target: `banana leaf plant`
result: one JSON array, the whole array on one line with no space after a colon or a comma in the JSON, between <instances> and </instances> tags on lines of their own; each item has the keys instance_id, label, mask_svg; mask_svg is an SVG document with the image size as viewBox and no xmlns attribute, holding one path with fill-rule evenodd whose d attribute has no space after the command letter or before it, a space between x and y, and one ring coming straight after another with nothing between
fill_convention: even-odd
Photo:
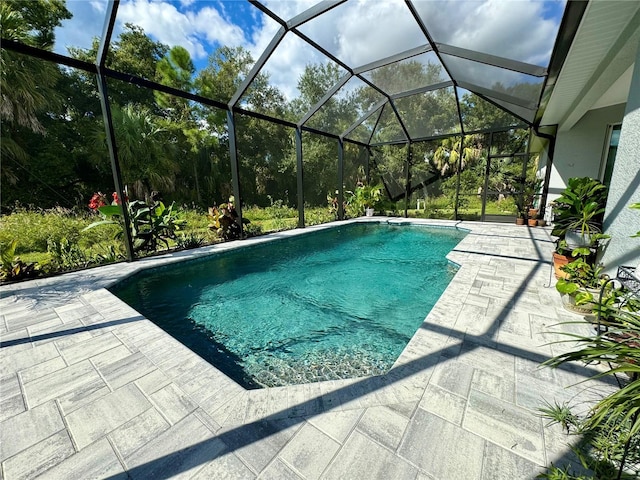
<instances>
[{"instance_id":1,"label":"banana leaf plant","mask_svg":"<svg viewBox=\"0 0 640 480\"><path fill-rule=\"evenodd\" d=\"M181 213L173 203L167 207L163 202L157 202L151 205L139 200L124 203L126 203L129 214L134 251L146 250L153 251L157 249L159 242L164 243L165 247L169 248L169 239L175 239L177 233L187 222L181 218ZM119 224L122 228L116 235L116 239L122 238L124 231L122 204L103 205L97 209L102 219L91 224L83 230L87 230L101 225L114 224Z\"/></svg>"}]
</instances>

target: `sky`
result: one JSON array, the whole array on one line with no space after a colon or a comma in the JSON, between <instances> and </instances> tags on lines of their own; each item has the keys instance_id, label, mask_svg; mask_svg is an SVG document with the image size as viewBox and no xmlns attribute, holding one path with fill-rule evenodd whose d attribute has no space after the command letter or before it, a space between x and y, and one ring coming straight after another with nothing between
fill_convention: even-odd
<instances>
[{"instance_id":1,"label":"sky","mask_svg":"<svg viewBox=\"0 0 640 480\"><path fill-rule=\"evenodd\" d=\"M539 65L547 66L566 0L414 0L416 8L436 42L449 44ZM125 23L135 23L154 39L170 46L180 45L188 50L198 70L206 66L208 55L221 45L242 46L257 60L278 30L280 25L245 0L121 0L117 13L115 39ZM300 30L351 67L357 67L383 57L425 44L425 39L403 0L349 0L320 17L301 26ZM307 64L326 61L325 56L289 32L264 67L273 85L278 87L289 99L297 96L297 81ZM93 38L102 35L107 0L67 0L67 7L74 16L56 30L55 52L66 54L69 46L89 48ZM318 0L262 0L266 6L286 20L314 5Z\"/></svg>"}]
</instances>

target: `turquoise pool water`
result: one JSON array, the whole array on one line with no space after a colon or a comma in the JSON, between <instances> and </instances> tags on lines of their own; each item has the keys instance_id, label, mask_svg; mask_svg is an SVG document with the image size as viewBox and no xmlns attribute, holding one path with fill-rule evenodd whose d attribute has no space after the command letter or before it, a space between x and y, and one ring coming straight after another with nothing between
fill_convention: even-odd
<instances>
[{"instance_id":1,"label":"turquoise pool water","mask_svg":"<svg viewBox=\"0 0 640 480\"><path fill-rule=\"evenodd\" d=\"M444 258L466 234L459 229L369 224L350 225L249 247L199 260L163 267L140 273L111 289L116 295L246 388L256 388L382 374L391 367L455 274L455 267Z\"/></svg>"}]
</instances>

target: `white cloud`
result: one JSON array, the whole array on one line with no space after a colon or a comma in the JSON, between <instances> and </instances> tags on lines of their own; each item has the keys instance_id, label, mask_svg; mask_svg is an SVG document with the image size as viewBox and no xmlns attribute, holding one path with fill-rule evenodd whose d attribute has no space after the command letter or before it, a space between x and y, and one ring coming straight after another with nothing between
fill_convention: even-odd
<instances>
[{"instance_id":1,"label":"white cloud","mask_svg":"<svg viewBox=\"0 0 640 480\"><path fill-rule=\"evenodd\" d=\"M306 65L312 63L321 63L324 59L322 55L292 33L288 33L278 46L265 65L263 71L268 74L272 85L276 86L284 93L287 98L291 99L298 96L297 82L303 73ZM262 52L256 52L259 56Z\"/></svg>"},{"instance_id":2,"label":"white cloud","mask_svg":"<svg viewBox=\"0 0 640 480\"><path fill-rule=\"evenodd\" d=\"M213 6L207 6L196 11L192 10L181 12L173 4L162 1L140 0L133 1L121 4L118 13L118 21L122 23L129 22L140 26L149 34L161 42L171 46L179 45L185 48L195 60L206 58L212 49L212 45L225 45L234 46L247 44L242 29L223 18Z\"/></svg>"},{"instance_id":3,"label":"white cloud","mask_svg":"<svg viewBox=\"0 0 640 480\"><path fill-rule=\"evenodd\" d=\"M208 42L213 44L217 42L222 45L240 45L245 43L245 37L242 29L238 26L232 24L225 20L215 8L209 7L205 7L197 12L188 12L186 16L194 30L194 34L204 37Z\"/></svg>"},{"instance_id":4,"label":"white cloud","mask_svg":"<svg viewBox=\"0 0 640 480\"><path fill-rule=\"evenodd\" d=\"M436 42L449 44L534 64L546 65L553 47L559 20L543 18L544 1L535 0L505 1L501 0L439 1L431 1L417 0L415 5L427 28Z\"/></svg>"},{"instance_id":5,"label":"white cloud","mask_svg":"<svg viewBox=\"0 0 640 480\"><path fill-rule=\"evenodd\" d=\"M165 2L153 2L149 0L136 0L120 4L117 18L120 23L130 23L140 26L146 32L161 42L171 46L181 45L196 59L206 56L206 51L202 43L197 37L197 31L191 23L190 19L173 5Z\"/></svg>"},{"instance_id":6,"label":"white cloud","mask_svg":"<svg viewBox=\"0 0 640 480\"><path fill-rule=\"evenodd\" d=\"M351 0L300 26L300 30L324 48L350 66L355 67L383 56L389 55L424 42L411 37L406 31L412 27L419 33L419 29L406 18L409 14L404 4L399 0L388 0L371 3L363 6L360 2ZM288 33L265 66L264 71L269 73L272 83L280 88L289 99L297 96L297 82L306 65L314 63L324 63L330 60L319 51L304 42L292 33ZM265 2L266 6L285 19L290 19L314 5L317 1L304 0L298 1L274 1ZM267 20L252 38L250 49L254 58L258 58L272 39L280 26L275 22ZM400 12L405 21L396 32L391 33L392 42L370 27L386 19L397 17Z\"/></svg>"},{"instance_id":7,"label":"white cloud","mask_svg":"<svg viewBox=\"0 0 640 480\"><path fill-rule=\"evenodd\" d=\"M554 42L559 19L543 19L544 2L537 0L506 1L502 0L412 0L436 42L446 43L535 64L546 65ZM248 3L241 10L238 3L227 0L204 2L181 0L171 3L165 0L123 0L118 11L118 30L126 21L138 25L154 38L170 46L180 45L187 49L198 65L219 45L244 46L257 61L281 26ZM301 26L300 30L353 68L427 42L403 0L350 0ZM289 32L264 67L274 84L290 98L297 95L297 82L306 64L328 61L321 53ZM67 53L60 45L73 45L88 48L94 35L100 35L104 21L104 0L67 2L74 15L73 23L65 23L65 28L57 30L58 39L56 51ZM264 0L265 5L286 20L313 6L319 0ZM241 25L251 29L243 32Z\"/></svg>"},{"instance_id":8,"label":"white cloud","mask_svg":"<svg viewBox=\"0 0 640 480\"><path fill-rule=\"evenodd\" d=\"M544 66L548 63L560 19L544 18L544 2L537 0L506 1L502 0L413 0L416 7L432 37L436 42L445 43L521 61ZM327 50L354 68L426 43L425 37L402 0L373 1L369 0L349 0L321 16L303 25L300 30ZM490 68L491 82L502 81L506 86L522 80L522 76L504 70L487 67L467 62L467 66L485 74ZM292 7L292 11L300 10Z\"/></svg>"},{"instance_id":9,"label":"white cloud","mask_svg":"<svg viewBox=\"0 0 640 480\"><path fill-rule=\"evenodd\" d=\"M95 10L100 13L105 13L106 11L107 4L107 0L90 0L90 4L93 8Z\"/></svg>"},{"instance_id":10,"label":"white cloud","mask_svg":"<svg viewBox=\"0 0 640 480\"><path fill-rule=\"evenodd\" d=\"M60 27L55 28L55 40L54 51L57 53L68 55L68 47L75 47L85 49L91 49L93 38L101 36L105 21L106 5L106 0L94 0L90 2L82 1L70 1L66 3L67 9L72 13L72 18L62 21Z\"/></svg>"},{"instance_id":11,"label":"white cloud","mask_svg":"<svg viewBox=\"0 0 640 480\"><path fill-rule=\"evenodd\" d=\"M425 39L405 4L400 0L388 0L381 2L367 2L363 0L358 0L346 3L328 12L327 17L310 22L300 29L325 45L333 45L328 49L352 67L357 67L374 61L426 43ZM331 38L331 31L335 27L336 35Z\"/></svg>"},{"instance_id":12,"label":"white cloud","mask_svg":"<svg viewBox=\"0 0 640 480\"><path fill-rule=\"evenodd\" d=\"M281 18L285 20L288 20L303 12L319 2L319 0L290 0L286 1L280 0L264 0L262 3L273 12Z\"/></svg>"}]
</instances>

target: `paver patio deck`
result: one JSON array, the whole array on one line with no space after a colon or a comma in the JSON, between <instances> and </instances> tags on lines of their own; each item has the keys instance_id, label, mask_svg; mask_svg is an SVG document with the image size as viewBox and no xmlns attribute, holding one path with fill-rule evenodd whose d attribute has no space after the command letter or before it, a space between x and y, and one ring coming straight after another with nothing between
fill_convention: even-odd
<instances>
[{"instance_id":1,"label":"paver patio deck","mask_svg":"<svg viewBox=\"0 0 640 480\"><path fill-rule=\"evenodd\" d=\"M599 392L613 387L592 382L574 385L596 371L576 365L555 370L539 367L540 363L570 346L550 343L561 338L560 330L589 331L588 324L555 325L563 321L581 319L563 309L553 285L550 262L553 245L548 229L468 222L414 221L425 224L462 227L471 231L448 256L461 268L391 370L383 376L247 391L104 289L140 269L301 232L295 231L114 265L1 287L0 315L0 477L9 480L27 478L137 478L385 479L532 479L553 461L556 465L570 457L566 438L558 425L547 428L537 409L545 400L585 407Z\"/></svg>"}]
</instances>

